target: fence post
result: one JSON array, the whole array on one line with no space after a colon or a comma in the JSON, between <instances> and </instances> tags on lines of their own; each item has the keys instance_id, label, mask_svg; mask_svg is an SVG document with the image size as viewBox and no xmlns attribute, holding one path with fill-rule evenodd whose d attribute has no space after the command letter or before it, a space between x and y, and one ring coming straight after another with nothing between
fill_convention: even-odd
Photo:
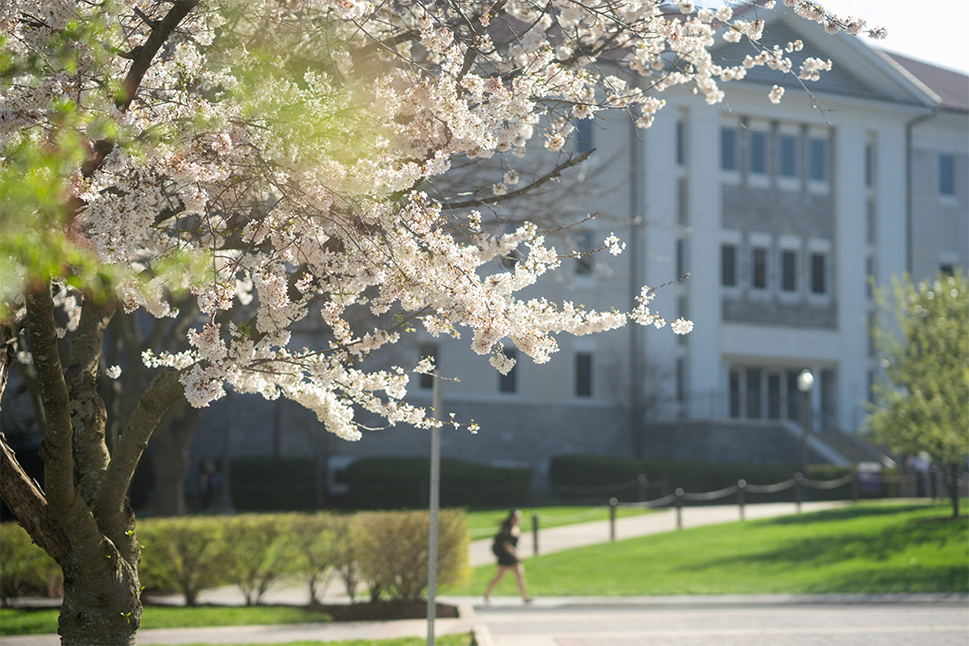
<instances>
[{"instance_id":1,"label":"fence post","mask_svg":"<svg viewBox=\"0 0 969 646\"><path fill-rule=\"evenodd\" d=\"M800 473L796 473L794 477L795 481L794 491L795 493L796 513L800 514L802 510L802 485L803 475Z\"/></svg>"},{"instance_id":2,"label":"fence post","mask_svg":"<svg viewBox=\"0 0 969 646\"><path fill-rule=\"evenodd\" d=\"M616 538L616 511L618 503L617 498L613 497L609 499L610 532L610 542L615 542Z\"/></svg>"},{"instance_id":3,"label":"fence post","mask_svg":"<svg viewBox=\"0 0 969 646\"><path fill-rule=\"evenodd\" d=\"M682 530L682 498L685 491L681 488L676 488L674 492L675 497L676 513L677 530Z\"/></svg>"},{"instance_id":4,"label":"fence post","mask_svg":"<svg viewBox=\"0 0 969 646\"><path fill-rule=\"evenodd\" d=\"M852 499L853 503L857 503L859 499L859 480L857 472L854 475L852 482Z\"/></svg>"},{"instance_id":5,"label":"fence post","mask_svg":"<svg viewBox=\"0 0 969 646\"><path fill-rule=\"evenodd\" d=\"M645 502L647 495L646 488L647 478L645 474L639 474L637 478L638 482L639 496L639 502Z\"/></svg>"},{"instance_id":6,"label":"fence post","mask_svg":"<svg viewBox=\"0 0 969 646\"><path fill-rule=\"evenodd\" d=\"M539 513L536 511L532 511L532 522L533 544L533 552L536 557L539 553Z\"/></svg>"},{"instance_id":7,"label":"fence post","mask_svg":"<svg viewBox=\"0 0 969 646\"><path fill-rule=\"evenodd\" d=\"M746 480L740 479L737 484L738 488L738 500L740 520L743 521L745 520L745 489L747 485Z\"/></svg>"}]
</instances>

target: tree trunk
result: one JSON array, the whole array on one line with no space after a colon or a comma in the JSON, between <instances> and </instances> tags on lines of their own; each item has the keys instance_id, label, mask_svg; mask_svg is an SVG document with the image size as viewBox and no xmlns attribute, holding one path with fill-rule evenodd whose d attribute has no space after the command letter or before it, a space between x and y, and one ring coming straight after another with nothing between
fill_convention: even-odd
<instances>
[{"instance_id":1,"label":"tree trunk","mask_svg":"<svg viewBox=\"0 0 969 646\"><path fill-rule=\"evenodd\" d=\"M201 415L201 411L188 405L187 401L182 399L171 407L154 432L152 462L154 474L154 493L152 507L155 516L181 516L186 513L185 484L189 469L189 452Z\"/></svg>"},{"instance_id":2,"label":"tree trunk","mask_svg":"<svg viewBox=\"0 0 969 646\"><path fill-rule=\"evenodd\" d=\"M64 596L59 618L59 631L62 646L126 646L135 644L135 634L140 624L142 609L140 597L140 585L135 565L119 560L110 584L97 586L90 582L84 582L79 574L78 563L73 549L63 563L64 581Z\"/></svg>"}]
</instances>

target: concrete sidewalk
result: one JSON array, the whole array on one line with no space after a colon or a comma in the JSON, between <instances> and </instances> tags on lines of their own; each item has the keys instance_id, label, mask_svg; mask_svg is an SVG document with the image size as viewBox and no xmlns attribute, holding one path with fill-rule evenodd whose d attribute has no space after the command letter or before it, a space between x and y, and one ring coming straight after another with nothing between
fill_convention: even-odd
<instances>
[{"instance_id":1,"label":"concrete sidewalk","mask_svg":"<svg viewBox=\"0 0 969 646\"><path fill-rule=\"evenodd\" d=\"M427 621L422 619L379 622L337 622L331 623L269 626L245 626L144 630L138 631L137 640L138 645L218 644L283 643L298 641L316 641L371 640L407 637L427 637ZM2 638L3 646L60 646L59 635L30 635ZM471 634L473 617L458 619L438 619L435 623L435 635L461 634Z\"/></svg>"}]
</instances>

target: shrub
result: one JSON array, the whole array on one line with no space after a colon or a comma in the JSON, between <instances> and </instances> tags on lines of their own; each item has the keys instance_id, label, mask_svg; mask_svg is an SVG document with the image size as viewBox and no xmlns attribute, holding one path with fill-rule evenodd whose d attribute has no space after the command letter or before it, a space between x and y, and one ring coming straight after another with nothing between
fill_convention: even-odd
<instances>
[{"instance_id":1,"label":"shrub","mask_svg":"<svg viewBox=\"0 0 969 646\"><path fill-rule=\"evenodd\" d=\"M360 582L359 568L356 559L354 535L357 523L355 517L340 516L333 519L334 556L335 560L334 566L337 573L344 584L351 602L355 602L357 588Z\"/></svg>"},{"instance_id":2,"label":"shrub","mask_svg":"<svg viewBox=\"0 0 969 646\"><path fill-rule=\"evenodd\" d=\"M427 587L429 521L428 512L363 512L357 516L358 526L356 552L362 574L373 586L386 591L393 600L412 601L420 599ZM442 510L439 515L437 581L439 585L448 585L456 588L466 586L469 576L468 536L464 513L459 510Z\"/></svg>"},{"instance_id":3,"label":"shrub","mask_svg":"<svg viewBox=\"0 0 969 646\"><path fill-rule=\"evenodd\" d=\"M139 523L136 535L142 546L139 574L142 583L145 587L165 590L175 589L182 593L188 606L196 605L199 591L229 582L227 569L231 547L224 540L223 533L224 517L187 517L185 518L148 519Z\"/></svg>"},{"instance_id":4,"label":"shrub","mask_svg":"<svg viewBox=\"0 0 969 646\"><path fill-rule=\"evenodd\" d=\"M349 543L349 532L344 530L345 520L327 512L314 514L294 514L291 520L289 539L293 547L294 567L308 582L311 604L321 604L319 592L325 585L332 570L344 564L348 560L343 554Z\"/></svg>"},{"instance_id":5,"label":"shrub","mask_svg":"<svg viewBox=\"0 0 969 646\"><path fill-rule=\"evenodd\" d=\"M350 505L356 508L365 509L383 508L392 509L425 507L427 502L430 461L425 458L371 458L356 461L349 466L347 473L350 489ZM441 505L448 507L474 506L507 507L525 504L530 494L532 471L526 468L504 468L452 460L441 460Z\"/></svg>"},{"instance_id":6,"label":"shrub","mask_svg":"<svg viewBox=\"0 0 969 646\"><path fill-rule=\"evenodd\" d=\"M19 524L11 522L0 524L0 602L5 607L18 597L28 594L50 594L57 586L61 576L61 568L45 551L34 543L26 531Z\"/></svg>"},{"instance_id":7,"label":"shrub","mask_svg":"<svg viewBox=\"0 0 969 646\"><path fill-rule=\"evenodd\" d=\"M293 545L287 538L291 533L292 515L256 515L252 514L224 519L224 538L229 554L227 568L234 583L239 586L246 600L246 605L258 605L271 584L283 574L298 572L298 562L294 557Z\"/></svg>"}]
</instances>

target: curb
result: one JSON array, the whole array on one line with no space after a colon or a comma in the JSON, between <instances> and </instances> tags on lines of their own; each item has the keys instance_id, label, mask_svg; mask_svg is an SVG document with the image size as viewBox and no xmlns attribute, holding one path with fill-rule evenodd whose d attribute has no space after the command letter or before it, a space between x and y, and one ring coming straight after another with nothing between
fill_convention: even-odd
<instances>
[{"instance_id":1,"label":"curb","mask_svg":"<svg viewBox=\"0 0 969 646\"><path fill-rule=\"evenodd\" d=\"M475 622L476 616L475 610L471 604L464 603L457 605L459 619L469 620L471 627L470 631L472 640L470 646L493 646L493 641L489 630L486 625Z\"/></svg>"}]
</instances>

